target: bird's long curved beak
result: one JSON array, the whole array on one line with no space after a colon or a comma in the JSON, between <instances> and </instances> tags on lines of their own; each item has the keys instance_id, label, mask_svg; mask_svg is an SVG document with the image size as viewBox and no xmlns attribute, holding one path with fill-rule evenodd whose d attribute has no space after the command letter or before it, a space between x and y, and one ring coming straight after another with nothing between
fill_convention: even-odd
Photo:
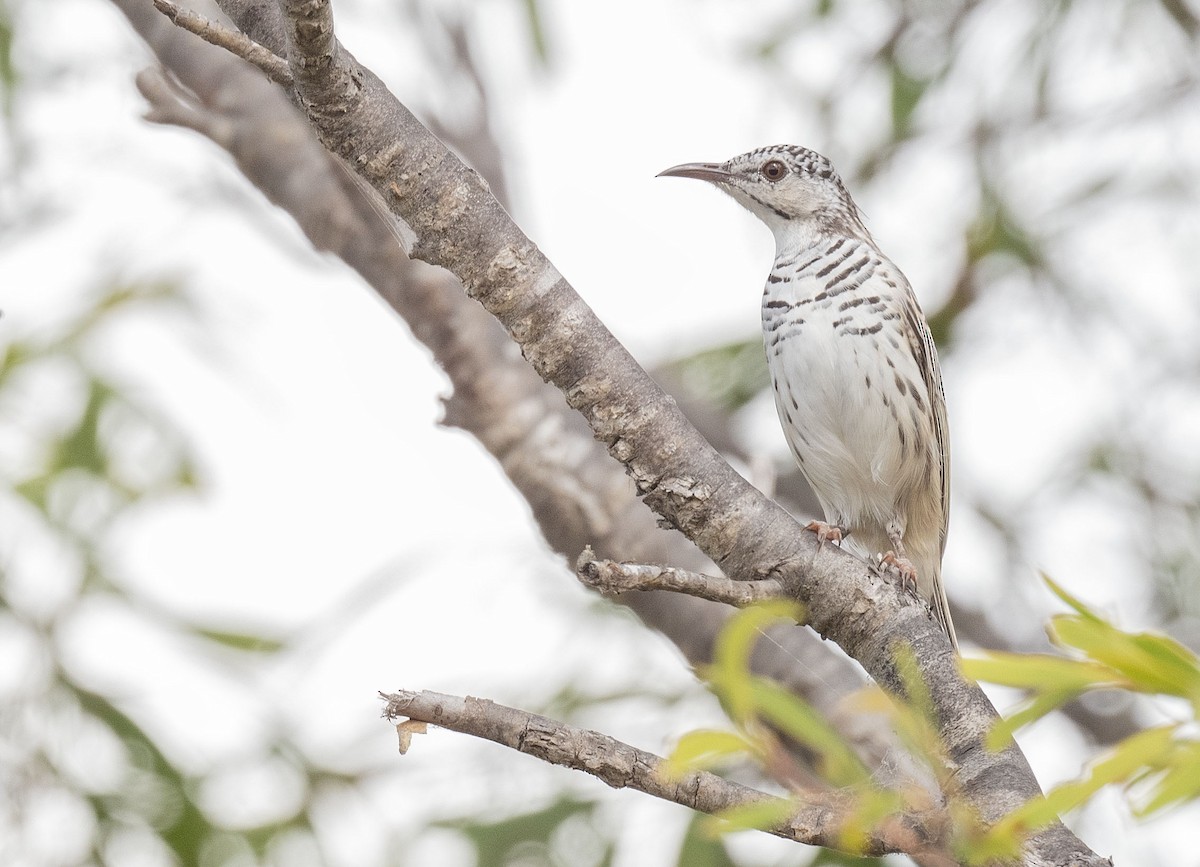
<instances>
[{"instance_id":1,"label":"bird's long curved beak","mask_svg":"<svg viewBox=\"0 0 1200 867\"><path fill-rule=\"evenodd\" d=\"M669 176L698 179L716 183L726 182L732 175L718 164L710 163L685 163L664 170L658 173L657 177Z\"/></svg>"}]
</instances>

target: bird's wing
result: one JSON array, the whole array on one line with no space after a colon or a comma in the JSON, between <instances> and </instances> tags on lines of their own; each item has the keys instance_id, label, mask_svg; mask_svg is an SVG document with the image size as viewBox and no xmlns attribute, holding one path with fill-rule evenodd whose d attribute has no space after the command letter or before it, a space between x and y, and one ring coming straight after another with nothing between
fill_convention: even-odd
<instances>
[{"instance_id":1,"label":"bird's wing","mask_svg":"<svg viewBox=\"0 0 1200 867\"><path fill-rule=\"evenodd\" d=\"M924 383L926 396L931 412L933 429L940 459L941 504L942 520L940 538L940 549L944 551L948 529L950 486L950 449L946 405L941 372L933 336L909 287L904 306L904 315L910 348L919 366Z\"/></svg>"},{"instance_id":2,"label":"bird's wing","mask_svg":"<svg viewBox=\"0 0 1200 867\"><path fill-rule=\"evenodd\" d=\"M932 333L909 287L904 306L904 313L911 350L920 367L931 412L935 441L940 454L941 510L940 552L944 553L948 530L950 487L950 448L946 405L942 377ZM949 607L942 578L939 558L934 582L934 590L930 603L936 618L949 637L952 645L957 649L957 640L950 616Z\"/></svg>"}]
</instances>

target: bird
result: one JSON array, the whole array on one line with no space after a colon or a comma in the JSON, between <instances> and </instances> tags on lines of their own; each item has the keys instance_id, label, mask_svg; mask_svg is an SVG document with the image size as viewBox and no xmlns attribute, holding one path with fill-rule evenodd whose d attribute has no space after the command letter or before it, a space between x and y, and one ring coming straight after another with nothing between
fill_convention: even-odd
<instances>
[{"instance_id":1,"label":"bird","mask_svg":"<svg viewBox=\"0 0 1200 867\"><path fill-rule=\"evenodd\" d=\"M946 405L939 361L932 334L907 278L876 244L842 179L826 157L798 145L779 145L755 149L720 163L686 163L660 171L659 176L699 179L715 185L759 218L773 233L777 251L762 297L762 332L777 411L789 448L821 505L825 520L808 523L820 543L840 543L875 561L921 595L956 650L958 646L940 570L948 529L950 462Z\"/></svg>"}]
</instances>

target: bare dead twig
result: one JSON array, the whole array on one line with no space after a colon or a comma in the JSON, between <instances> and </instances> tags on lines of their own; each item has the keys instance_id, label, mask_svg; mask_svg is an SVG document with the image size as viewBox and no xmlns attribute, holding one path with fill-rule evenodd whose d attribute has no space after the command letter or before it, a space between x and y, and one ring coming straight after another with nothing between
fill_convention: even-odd
<instances>
[{"instance_id":1,"label":"bare dead twig","mask_svg":"<svg viewBox=\"0 0 1200 867\"><path fill-rule=\"evenodd\" d=\"M777 803L790 809L790 817L769 832L785 839L844 850L844 828L852 819L853 799L844 793L807 794L802 798L782 799L702 770L673 775L662 758L598 732L579 728L542 716L485 700L426 691L401 691L379 694L386 702L382 715L394 722L413 721L437 726L492 741L549 763L588 773L615 788L630 788L712 815L756 804ZM925 813L911 812L891 817L859 842L853 854L881 855L896 851L917 852L926 866L949 867L956 862L940 851L936 841L947 825L940 810ZM400 735L407 740L415 730L407 725Z\"/></svg>"},{"instance_id":2,"label":"bare dead twig","mask_svg":"<svg viewBox=\"0 0 1200 867\"><path fill-rule=\"evenodd\" d=\"M261 70L274 82L290 89L293 82L292 74L286 61L242 33L178 5L170 0L153 0L154 6L176 25L198 36L213 45L224 49L250 63Z\"/></svg>"},{"instance_id":3,"label":"bare dead twig","mask_svg":"<svg viewBox=\"0 0 1200 867\"><path fill-rule=\"evenodd\" d=\"M721 576L712 576L688 570L671 567L616 562L611 560L596 559L590 548L586 548L577 561L576 572L581 582L607 596L633 591L667 590L739 607L745 607L764 600L787 598L780 582L771 578L758 581L737 581Z\"/></svg>"}]
</instances>

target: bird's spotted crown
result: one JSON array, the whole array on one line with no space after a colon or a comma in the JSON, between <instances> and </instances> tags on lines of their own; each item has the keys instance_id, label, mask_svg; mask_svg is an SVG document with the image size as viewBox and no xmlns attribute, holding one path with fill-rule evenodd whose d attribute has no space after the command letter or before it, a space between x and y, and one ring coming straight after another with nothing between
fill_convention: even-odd
<instances>
[{"instance_id":1,"label":"bird's spotted crown","mask_svg":"<svg viewBox=\"0 0 1200 867\"><path fill-rule=\"evenodd\" d=\"M832 164L827 158L816 152L800 146L783 144L759 148L729 160L730 164L758 164L773 157L784 162L790 171L832 181L838 186L844 188L842 181Z\"/></svg>"},{"instance_id":2,"label":"bird's spotted crown","mask_svg":"<svg viewBox=\"0 0 1200 867\"><path fill-rule=\"evenodd\" d=\"M762 147L730 159L725 164L731 172L751 171L755 172L763 165L773 159L781 161L792 174L826 181L836 189L839 195L856 212L851 197L840 176L828 159L821 154L798 145L780 144Z\"/></svg>"}]
</instances>

